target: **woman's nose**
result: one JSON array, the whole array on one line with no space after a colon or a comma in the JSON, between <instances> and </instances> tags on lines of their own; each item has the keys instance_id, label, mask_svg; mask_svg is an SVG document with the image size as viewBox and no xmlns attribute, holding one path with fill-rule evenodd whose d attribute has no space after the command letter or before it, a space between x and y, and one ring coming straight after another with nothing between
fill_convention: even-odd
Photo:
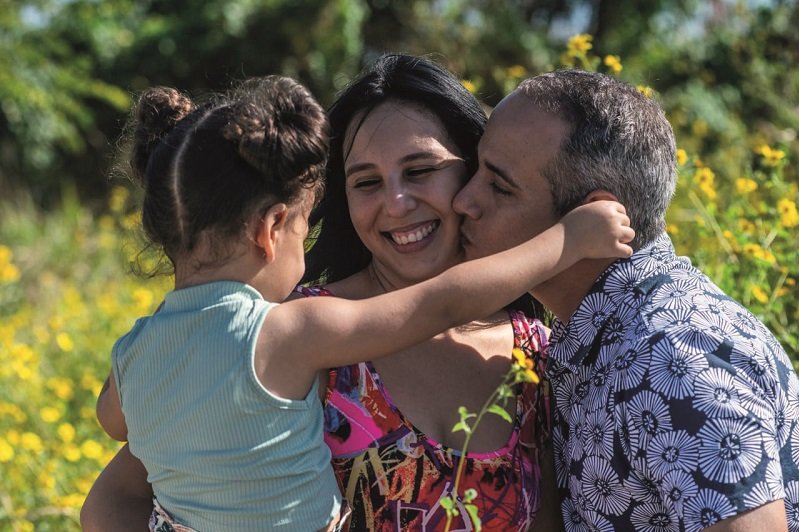
<instances>
[{"instance_id":1,"label":"woman's nose","mask_svg":"<svg viewBox=\"0 0 799 532\"><path fill-rule=\"evenodd\" d=\"M386 212L393 217L401 217L416 208L418 204L416 199L411 191L401 184L400 185L390 186L386 187L385 206Z\"/></svg>"}]
</instances>

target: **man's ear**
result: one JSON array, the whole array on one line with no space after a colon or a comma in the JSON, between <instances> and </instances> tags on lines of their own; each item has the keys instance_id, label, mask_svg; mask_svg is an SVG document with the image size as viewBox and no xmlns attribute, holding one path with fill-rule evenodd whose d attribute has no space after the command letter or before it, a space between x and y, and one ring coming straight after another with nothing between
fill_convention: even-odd
<instances>
[{"instance_id":1,"label":"man's ear","mask_svg":"<svg viewBox=\"0 0 799 532\"><path fill-rule=\"evenodd\" d=\"M263 252L267 264L272 263L276 257L276 245L282 233L287 228L288 210L288 206L284 203L278 203L271 206L260 219L256 228L255 237L255 243Z\"/></svg>"},{"instance_id":2,"label":"man's ear","mask_svg":"<svg viewBox=\"0 0 799 532\"><path fill-rule=\"evenodd\" d=\"M587 204L591 202L604 200L607 201L619 201L615 195L608 191L601 189L592 191L585 196L581 203L582 204Z\"/></svg>"}]
</instances>

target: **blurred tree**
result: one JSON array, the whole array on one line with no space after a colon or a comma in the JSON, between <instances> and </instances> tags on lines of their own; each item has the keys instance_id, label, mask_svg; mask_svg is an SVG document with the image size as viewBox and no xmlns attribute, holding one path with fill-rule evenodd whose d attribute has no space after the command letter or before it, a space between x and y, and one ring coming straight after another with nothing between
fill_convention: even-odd
<instances>
[{"instance_id":1,"label":"blurred tree","mask_svg":"<svg viewBox=\"0 0 799 532\"><path fill-rule=\"evenodd\" d=\"M4 2L0 14L0 184L7 198L21 183L34 192L37 199L44 199L46 189L59 182L75 180L80 174L97 175L101 168L96 162L108 151L105 136L97 125L96 109L103 107L117 114L124 112L130 103L127 94L112 84L98 79L94 72L97 64L101 59L96 50L84 46L86 33L104 25L101 15L75 23L71 28L60 28L65 22L59 16L62 2L41 0L36 2ZM128 5L124 0L114 3L123 9Z\"/></svg>"},{"instance_id":2,"label":"blurred tree","mask_svg":"<svg viewBox=\"0 0 799 532\"><path fill-rule=\"evenodd\" d=\"M797 68L799 8L796 1L774 0L749 8L743 0L648 0L117 0L0 0L0 185L6 191L23 186L41 201L58 197L60 183L76 183L84 199L105 193L115 145L134 93L152 84L170 84L198 95L206 91L224 89L234 78L280 72L297 78L308 85L324 104L363 66L385 50L430 55L459 74L487 105L493 105L524 77L557 67L566 39L574 33L591 33L595 53L620 55L625 65L619 76L635 84L644 83L656 88L674 123L681 145L719 165L720 179L731 176L757 143L786 146L796 154L798 85ZM795 170L786 170L786 178L796 180Z\"/></svg>"}]
</instances>

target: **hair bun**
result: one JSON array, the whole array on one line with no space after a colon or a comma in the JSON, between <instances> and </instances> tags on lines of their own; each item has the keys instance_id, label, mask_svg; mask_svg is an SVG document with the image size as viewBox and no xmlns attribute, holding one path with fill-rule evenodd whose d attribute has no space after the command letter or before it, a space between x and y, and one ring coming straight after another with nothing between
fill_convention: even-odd
<instances>
[{"instance_id":1,"label":"hair bun","mask_svg":"<svg viewBox=\"0 0 799 532\"><path fill-rule=\"evenodd\" d=\"M148 89L141 94L134 108L133 115L134 130L133 135L133 151L131 159L131 165L136 176L143 176L151 153L158 142L169 134L176 124L196 109L195 104L185 95L176 89L167 87L154 87Z\"/></svg>"},{"instance_id":2,"label":"hair bun","mask_svg":"<svg viewBox=\"0 0 799 532\"><path fill-rule=\"evenodd\" d=\"M268 180L278 175L298 177L303 181L313 182L319 179L321 169L327 158L329 129L326 114L307 89L295 80L281 76L250 79L238 89L249 93L249 100L245 98L232 110L231 119L224 132L226 138L237 143L239 155L253 167L266 175Z\"/></svg>"}]
</instances>

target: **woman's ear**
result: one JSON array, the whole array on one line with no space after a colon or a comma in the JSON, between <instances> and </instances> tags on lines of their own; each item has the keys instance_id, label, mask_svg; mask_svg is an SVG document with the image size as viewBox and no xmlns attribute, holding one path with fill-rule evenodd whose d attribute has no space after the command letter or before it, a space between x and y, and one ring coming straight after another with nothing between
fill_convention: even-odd
<instances>
[{"instance_id":1,"label":"woman's ear","mask_svg":"<svg viewBox=\"0 0 799 532\"><path fill-rule=\"evenodd\" d=\"M274 262L276 255L276 249L277 243L283 231L287 229L288 207L285 203L278 203L271 206L258 221L255 234L255 243L262 251L267 264Z\"/></svg>"},{"instance_id":2,"label":"woman's ear","mask_svg":"<svg viewBox=\"0 0 799 532\"><path fill-rule=\"evenodd\" d=\"M581 204L587 204L591 202L598 201L619 201L615 195L608 191L601 189L592 191L584 197Z\"/></svg>"}]
</instances>

